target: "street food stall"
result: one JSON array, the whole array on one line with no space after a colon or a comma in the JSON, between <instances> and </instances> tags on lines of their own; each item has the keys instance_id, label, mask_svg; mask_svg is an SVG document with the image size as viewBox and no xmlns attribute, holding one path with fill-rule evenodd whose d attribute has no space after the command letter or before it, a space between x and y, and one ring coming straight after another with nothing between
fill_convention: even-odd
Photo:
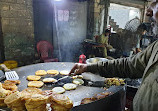
<instances>
[{"instance_id":1,"label":"street food stall","mask_svg":"<svg viewBox=\"0 0 158 111\"><path fill-rule=\"evenodd\" d=\"M151 0L82 0L0 0L0 66L5 63L6 67L0 70L0 110L5 111L90 111L123 111L127 108L131 108L133 103L134 110L137 110L148 107L150 109L158 108L154 106L157 101L154 97L157 93L153 85L157 86L157 77L152 75L157 73L157 45L156 41L158 38L158 27L156 23L158 18L154 17L157 10L154 6L157 5L157 2L151 5ZM76 68L74 63L78 61L83 64L75 64L81 67ZM73 74L69 74L71 69L74 69ZM75 71L84 72L76 75ZM146 48L151 44L153 45L146 50ZM93 63L98 63L93 65L84 65L87 64L92 64ZM135 95L140 86L140 89L135 97ZM151 94L153 103L150 100ZM134 96L137 102L133 101ZM141 76L143 82L141 85ZM145 17L145 15L149 16L149 18ZM155 46L151 43L155 42ZM95 74L95 72L99 72L99 74ZM153 107L150 108L151 103Z\"/></svg>"}]
</instances>

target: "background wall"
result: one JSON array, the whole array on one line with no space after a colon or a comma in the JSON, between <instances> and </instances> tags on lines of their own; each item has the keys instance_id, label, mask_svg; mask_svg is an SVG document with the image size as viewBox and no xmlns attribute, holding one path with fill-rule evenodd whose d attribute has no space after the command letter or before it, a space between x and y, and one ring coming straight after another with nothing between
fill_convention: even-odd
<instances>
[{"instance_id":1,"label":"background wall","mask_svg":"<svg viewBox=\"0 0 158 111\"><path fill-rule=\"evenodd\" d=\"M140 19L140 14L141 16L140 12L141 11L137 8L125 6L111 3L110 6L109 12L109 16L111 16L111 19L115 19L113 20L115 21L118 26L119 24L119 28L120 28L124 29L127 22L134 18L136 18L136 17Z\"/></svg>"},{"instance_id":2,"label":"background wall","mask_svg":"<svg viewBox=\"0 0 158 111\"><path fill-rule=\"evenodd\" d=\"M80 54L81 56L82 52L82 43L85 38L86 38L87 30L87 2L69 1L65 1L67 2L56 3L54 7L55 9L55 18L56 18L54 26L55 26L53 40L53 44L56 46L58 46L58 52L60 61L69 62L79 61L78 60ZM68 21L59 21L58 18L58 11L60 10L65 10L69 11L69 17Z\"/></svg>"},{"instance_id":3,"label":"background wall","mask_svg":"<svg viewBox=\"0 0 158 111\"><path fill-rule=\"evenodd\" d=\"M2 19L1 18L2 26L3 40L4 44L5 58L7 60L14 59L12 60L17 60L20 65L28 64L26 63L29 61L31 61L34 56L34 40L33 23L32 4L32 0L1 0L0 3L0 12Z\"/></svg>"}]
</instances>

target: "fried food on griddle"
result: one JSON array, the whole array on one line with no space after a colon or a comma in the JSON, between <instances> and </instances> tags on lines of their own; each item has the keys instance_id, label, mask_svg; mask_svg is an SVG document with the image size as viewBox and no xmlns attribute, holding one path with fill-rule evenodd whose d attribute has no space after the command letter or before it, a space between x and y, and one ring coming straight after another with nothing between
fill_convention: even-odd
<instances>
[{"instance_id":1,"label":"fried food on griddle","mask_svg":"<svg viewBox=\"0 0 158 111\"><path fill-rule=\"evenodd\" d=\"M54 102L53 101L51 105L52 111L70 111L70 109L63 106Z\"/></svg>"},{"instance_id":2,"label":"fried food on griddle","mask_svg":"<svg viewBox=\"0 0 158 111\"><path fill-rule=\"evenodd\" d=\"M123 79L115 78L106 78L105 81L106 85L109 86L115 85L118 86L126 84L125 83Z\"/></svg>"},{"instance_id":3,"label":"fried food on griddle","mask_svg":"<svg viewBox=\"0 0 158 111\"><path fill-rule=\"evenodd\" d=\"M96 94L91 98L86 98L82 99L81 104L85 104L90 103L92 102L106 97L110 95L108 94L111 94L111 92L101 92L103 93Z\"/></svg>"},{"instance_id":4,"label":"fried food on griddle","mask_svg":"<svg viewBox=\"0 0 158 111\"><path fill-rule=\"evenodd\" d=\"M92 102L96 100L96 99L92 97L93 98L86 98L82 99L81 104L87 104Z\"/></svg>"},{"instance_id":5,"label":"fried food on griddle","mask_svg":"<svg viewBox=\"0 0 158 111\"><path fill-rule=\"evenodd\" d=\"M48 111L46 107L46 104L43 104L39 106L34 108L27 108L27 111Z\"/></svg>"},{"instance_id":6,"label":"fried food on griddle","mask_svg":"<svg viewBox=\"0 0 158 111\"><path fill-rule=\"evenodd\" d=\"M97 94L96 93L93 97L94 99L95 97L97 101L98 100L106 97L109 96L110 92L105 92Z\"/></svg>"},{"instance_id":7,"label":"fried food on griddle","mask_svg":"<svg viewBox=\"0 0 158 111\"><path fill-rule=\"evenodd\" d=\"M4 99L6 98L0 98L0 107L6 107L8 106L4 103Z\"/></svg>"},{"instance_id":8,"label":"fried food on griddle","mask_svg":"<svg viewBox=\"0 0 158 111\"><path fill-rule=\"evenodd\" d=\"M46 111L46 107L48 96L45 96L41 94L33 94L29 97L31 98L25 98L25 104L27 111Z\"/></svg>"},{"instance_id":9,"label":"fried food on griddle","mask_svg":"<svg viewBox=\"0 0 158 111\"><path fill-rule=\"evenodd\" d=\"M48 83L57 82L57 80L53 78L44 78L43 81L44 83Z\"/></svg>"},{"instance_id":10,"label":"fried food on griddle","mask_svg":"<svg viewBox=\"0 0 158 111\"><path fill-rule=\"evenodd\" d=\"M84 81L81 79L74 79L73 82L75 84L80 85L84 84Z\"/></svg>"},{"instance_id":11,"label":"fried food on griddle","mask_svg":"<svg viewBox=\"0 0 158 111\"><path fill-rule=\"evenodd\" d=\"M46 104L44 104L37 107L33 108L27 108L27 111L48 111L46 107Z\"/></svg>"},{"instance_id":12,"label":"fried food on griddle","mask_svg":"<svg viewBox=\"0 0 158 111\"><path fill-rule=\"evenodd\" d=\"M27 88L21 91L22 100L23 99L30 98L32 96L30 95L37 94L42 94L42 90L40 89L35 88L31 87Z\"/></svg>"},{"instance_id":13,"label":"fried food on griddle","mask_svg":"<svg viewBox=\"0 0 158 111\"><path fill-rule=\"evenodd\" d=\"M71 109L73 106L73 102L66 96L62 94L52 94L52 96L50 96L51 99L54 104L55 101L55 103L64 107L68 109Z\"/></svg>"},{"instance_id":14,"label":"fried food on griddle","mask_svg":"<svg viewBox=\"0 0 158 111\"><path fill-rule=\"evenodd\" d=\"M9 90L7 90L2 87L2 83L0 83L0 98L4 98L12 92Z\"/></svg>"},{"instance_id":15,"label":"fried food on griddle","mask_svg":"<svg viewBox=\"0 0 158 111\"><path fill-rule=\"evenodd\" d=\"M55 70L48 70L47 72L48 74L52 74L56 75L59 74L59 71Z\"/></svg>"},{"instance_id":16,"label":"fried food on griddle","mask_svg":"<svg viewBox=\"0 0 158 111\"><path fill-rule=\"evenodd\" d=\"M33 94L42 94L42 90L41 89L29 87L30 88L27 88L21 91L21 93L28 93L32 95Z\"/></svg>"},{"instance_id":17,"label":"fried food on griddle","mask_svg":"<svg viewBox=\"0 0 158 111\"><path fill-rule=\"evenodd\" d=\"M64 70L59 72L61 73L59 74L64 75L69 75L69 71Z\"/></svg>"},{"instance_id":18,"label":"fried food on griddle","mask_svg":"<svg viewBox=\"0 0 158 111\"><path fill-rule=\"evenodd\" d=\"M22 100L25 100L25 104L27 111L46 111L46 105L48 97L49 96L46 96L42 95L42 90L35 88L29 88L25 89L21 92L21 96Z\"/></svg>"},{"instance_id":19,"label":"fried food on griddle","mask_svg":"<svg viewBox=\"0 0 158 111\"><path fill-rule=\"evenodd\" d=\"M7 104L8 108L10 108L14 111L22 111L27 110L25 108L25 104L23 100L21 100L21 93L17 91L18 92L15 92L9 95L5 98L4 103Z\"/></svg>"},{"instance_id":20,"label":"fried food on griddle","mask_svg":"<svg viewBox=\"0 0 158 111\"><path fill-rule=\"evenodd\" d=\"M42 95L47 96L51 96L53 94L57 94L55 93L51 90L44 90L46 91L42 91Z\"/></svg>"},{"instance_id":21,"label":"fried food on griddle","mask_svg":"<svg viewBox=\"0 0 158 111\"><path fill-rule=\"evenodd\" d=\"M68 83L64 84L63 88L67 90L72 90L76 89L77 85L72 83Z\"/></svg>"},{"instance_id":22,"label":"fried food on griddle","mask_svg":"<svg viewBox=\"0 0 158 111\"><path fill-rule=\"evenodd\" d=\"M4 83L13 83L17 85L21 83L21 81L19 80L5 80Z\"/></svg>"},{"instance_id":23,"label":"fried food on griddle","mask_svg":"<svg viewBox=\"0 0 158 111\"><path fill-rule=\"evenodd\" d=\"M14 84L16 83L5 82L7 83L2 83L2 87L7 90L16 91L18 90L18 87Z\"/></svg>"},{"instance_id":24,"label":"fried food on griddle","mask_svg":"<svg viewBox=\"0 0 158 111\"><path fill-rule=\"evenodd\" d=\"M43 86L45 84L41 81L31 81L28 83L28 87L34 87L39 88Z\"/></svg>"},{"instance_id":25,"label":"fried food on griddle","mask_svg":"<svg viewBox=\"0 0 158 111\"><path fill-rule=\"evenodd\" d=\"M61 94L65 92L65 89L62 87L55 87L51 90L54 92L58 94Z\"/></svg>"},{"instance_id":26,"label":"fried food on griddle","mask_svg":"<svg viewBox=\"0 0 158 111\"><path fill-rule=\"evenodd\" d=\"M48 73L44 70L39 70L35 72L35 75L39 76L43 76L47 74Z\"/></svg>"},{"instance_id":27,"label":"fried food on griddle","mask_svg":"<svg viewBox=\"0 0 158 111\"><path fill-rule=\"evenodd\" d=\"M52 102L51 97L52 94L57 94L51 90L44 90L46 91L42 91L42 95L47 96L48 97L47 102L47 103L51 103Z\"/></svg>"},{"instance_id":28,"label":"fried food on griddle","mask_svg":"<svg viewBox=\"0 0 158 111\"><path fill-rule=\"evenodd\" d=\"M9 95L10 93L11 95L11 91L9 90L7 90L2 87L2 83L0 83L0 107L6 107L7 106L4 102L5 97Z\"/></svg>"},{"instance_id":29,"label":"fried food on griddle","mask_svg":"<svg viewBox=\"0 0 158 111\"><path fill-rule=\"evenodd\" d=\"M28 77L27 75L27 80L32 81L37 81L41 79L41 77L39 76L33 75L29 75Z\"/></svg>"}]
</instances>

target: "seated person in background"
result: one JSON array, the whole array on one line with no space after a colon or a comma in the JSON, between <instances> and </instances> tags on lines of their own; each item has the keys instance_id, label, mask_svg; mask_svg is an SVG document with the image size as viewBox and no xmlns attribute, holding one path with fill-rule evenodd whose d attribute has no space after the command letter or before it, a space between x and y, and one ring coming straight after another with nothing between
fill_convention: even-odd
<instances>
[{"instance_id":1,"label":"seated person in background","mask_svg":"<svg viewBox=\"0 0 158 111\"><path fill-rule=\"evenodd\" d=\"M110 31L109 29L106 29L104 33L99 37L98 36L97 42L101 44L103 44L99 46L99 51L102 52L104 57L106 58L107 56L107 50L113 49L113 47L108 43L109 39Z\"/></svg>"}]
</instances>

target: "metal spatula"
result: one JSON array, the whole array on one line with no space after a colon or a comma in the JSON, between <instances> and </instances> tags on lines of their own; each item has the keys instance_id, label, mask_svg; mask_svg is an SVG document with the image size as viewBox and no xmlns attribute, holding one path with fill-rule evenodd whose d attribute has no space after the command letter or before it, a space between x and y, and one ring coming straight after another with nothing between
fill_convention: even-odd
<instances>
[{"instance_id":1,"label":"metal spatula","mask_svg":"<svg viewBox=\"0 0 158 111\"><path fill-rule=\"evenodd\" d=\"M18 80L19 78L18 74L14 71L12 71L9 69L3 64L0 65L0 66L5 73L6 79L9 80Z\"/></svg>"},{"instance_id":2,"label":"metal spatula","mask_svg":"<svg viewBox=\"0 0 158 111\"><path fill-rule=\"evenodd\" d=\"M65 76L63 77L58 79L58 80L54 82L52 83L56 83L62 80L64 80L70 78L70 76Z\"/></svg>"}]
</instances>

